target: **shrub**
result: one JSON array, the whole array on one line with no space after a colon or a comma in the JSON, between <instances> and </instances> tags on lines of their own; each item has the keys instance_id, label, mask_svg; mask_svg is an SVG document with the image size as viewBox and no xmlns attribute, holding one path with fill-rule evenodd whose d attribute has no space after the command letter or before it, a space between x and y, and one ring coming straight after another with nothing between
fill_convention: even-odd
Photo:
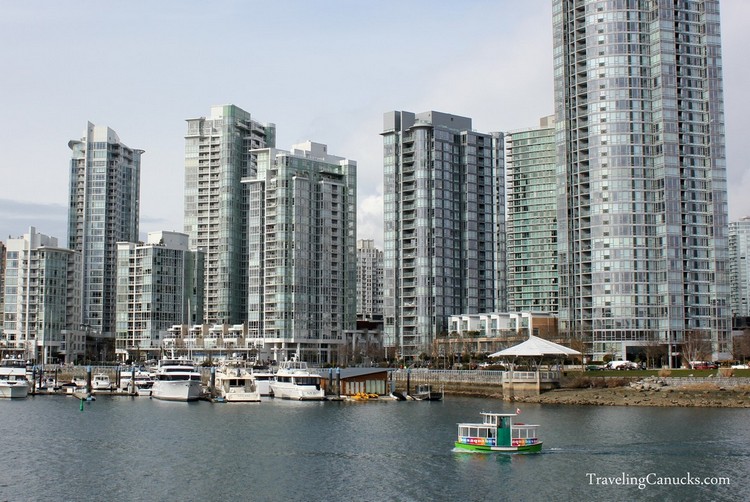
<instances>
[{"instance_id":1,"label":"shrub","mask_svg":"<svg viewBox=\"0 0 750 502\"><path fill-rule=\"evenodd\" d=\"M672 372L671 369L660 369L658 373L659 376L662 377L667 377L671 376Z\"/></svg>"},{"instance_id":2,"label":"shrub","mask_svg":"<svg viewBox=\"0 0 750 502\"><path fill-rule=\"evenodd\" d=\"M721 367L723 368L719 368L719 375L723 377L730 377L734 375L734 370L731 368Z\"/></svg>"}]
</instances>

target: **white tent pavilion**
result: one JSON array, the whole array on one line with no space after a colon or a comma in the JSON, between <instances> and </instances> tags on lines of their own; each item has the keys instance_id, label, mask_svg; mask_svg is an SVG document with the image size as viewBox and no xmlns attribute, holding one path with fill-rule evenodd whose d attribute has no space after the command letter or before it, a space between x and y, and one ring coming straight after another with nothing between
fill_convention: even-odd
<instances>
[{"instance_id":1,"label":"white tent pavilion","mask_svg":"<svg viewBox=\"0 0 750 502\"><path fill-rule=\"evenodd\" d=\"M565 346L550 341L530 334L529 339L519 344L489 355L492 358L498 358L503 357L507 358L528 357L561 357L582 356L580 352Z\"/></svg>"},{"instance_id":2,"label":"white tent pavilion","mask_svg":"<svg viewBox=\"0 0 750 502\"><path fill-rule=\"evenodd\" d=\"M503 398L512 400L514 395L520 392L538 395L545 389L559 387L561 374L559 361L566 358L582 356L581 352L536 336L530 335L528 340L516 345L492 354L488 357L495 358L504 358L510 361L510 370L505 373L503 384ZM531 371L515 371L515 360L519 358L528 358L535 368ZM541 370L540 365L544 358L558 359L558 369Z\"/></svg>"}]
</instances>

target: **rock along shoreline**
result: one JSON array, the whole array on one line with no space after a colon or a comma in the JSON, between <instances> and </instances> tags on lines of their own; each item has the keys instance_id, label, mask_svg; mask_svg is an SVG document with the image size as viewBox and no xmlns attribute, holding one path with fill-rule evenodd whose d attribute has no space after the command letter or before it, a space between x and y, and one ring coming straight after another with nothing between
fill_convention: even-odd
<instances>
[{"instance_id":1,"label":"rock along shoreline","mask_svg":"<svg viewBox=\"0 0 750 502\"><path fill-rule=\"evenodd\" d=\"M537 396L516 396L513 401L532 403L568 405L621 406L691 407L736 408L750 408L750 388L709 388L705 385L697 385L693 387L688 386L678 387L663 387L658 390L652 388L624 387L582 388L562 388L549 391Z\"/></svg>"}]
</instances>

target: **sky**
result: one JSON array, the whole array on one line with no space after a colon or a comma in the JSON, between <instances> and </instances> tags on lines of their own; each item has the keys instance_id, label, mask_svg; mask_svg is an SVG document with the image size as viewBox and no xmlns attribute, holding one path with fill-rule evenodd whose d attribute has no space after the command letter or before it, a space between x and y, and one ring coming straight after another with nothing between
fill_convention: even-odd
<instances>
[{"instance_id":1,"label":"sky","mask_svg":"<svg viewBox=\"0 0 750 502\"><path fill-rule=\"evenodd\" d=\"M88 122L111 127L127 147L142 149L140 233L163 230L182 231L185 119L210 115L211 106L233 103L251 113L255 120L277 124L277 148L285 149L307 140L326 144L331 154L355 160L358 165L358 238L383 243L382 114L400 109L417 113L433 110L469 117L478 132L510 131L537 126L541 117L554 114L551 0L381 0L373 3L348 0L216 0L42 1L0 0L0 148L0 240L22 236L31 226L66 245L70 151L67 141L81 138ZM721 7L730 222L750 214L750 174L742 145L750 135L750 98L743 88L750 78L744 50L750 46L750 1L722 0Z\"/></svg>"}]
</instances>

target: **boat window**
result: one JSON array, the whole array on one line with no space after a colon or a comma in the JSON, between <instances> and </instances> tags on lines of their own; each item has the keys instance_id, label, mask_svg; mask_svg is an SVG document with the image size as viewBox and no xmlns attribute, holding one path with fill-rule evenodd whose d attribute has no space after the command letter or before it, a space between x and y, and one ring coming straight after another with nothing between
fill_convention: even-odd
<instances>
[{"instance_id":1,"label":"boat window","mask_svg":"<svg viewBox=\"0 0 750 502\"><path fill-rule=\"evenodd\" d=\"M295 384L298 385L317 385L319 382L319 378L313 377L296 377L295 380Z\"/></svg>"}]
</instances>

